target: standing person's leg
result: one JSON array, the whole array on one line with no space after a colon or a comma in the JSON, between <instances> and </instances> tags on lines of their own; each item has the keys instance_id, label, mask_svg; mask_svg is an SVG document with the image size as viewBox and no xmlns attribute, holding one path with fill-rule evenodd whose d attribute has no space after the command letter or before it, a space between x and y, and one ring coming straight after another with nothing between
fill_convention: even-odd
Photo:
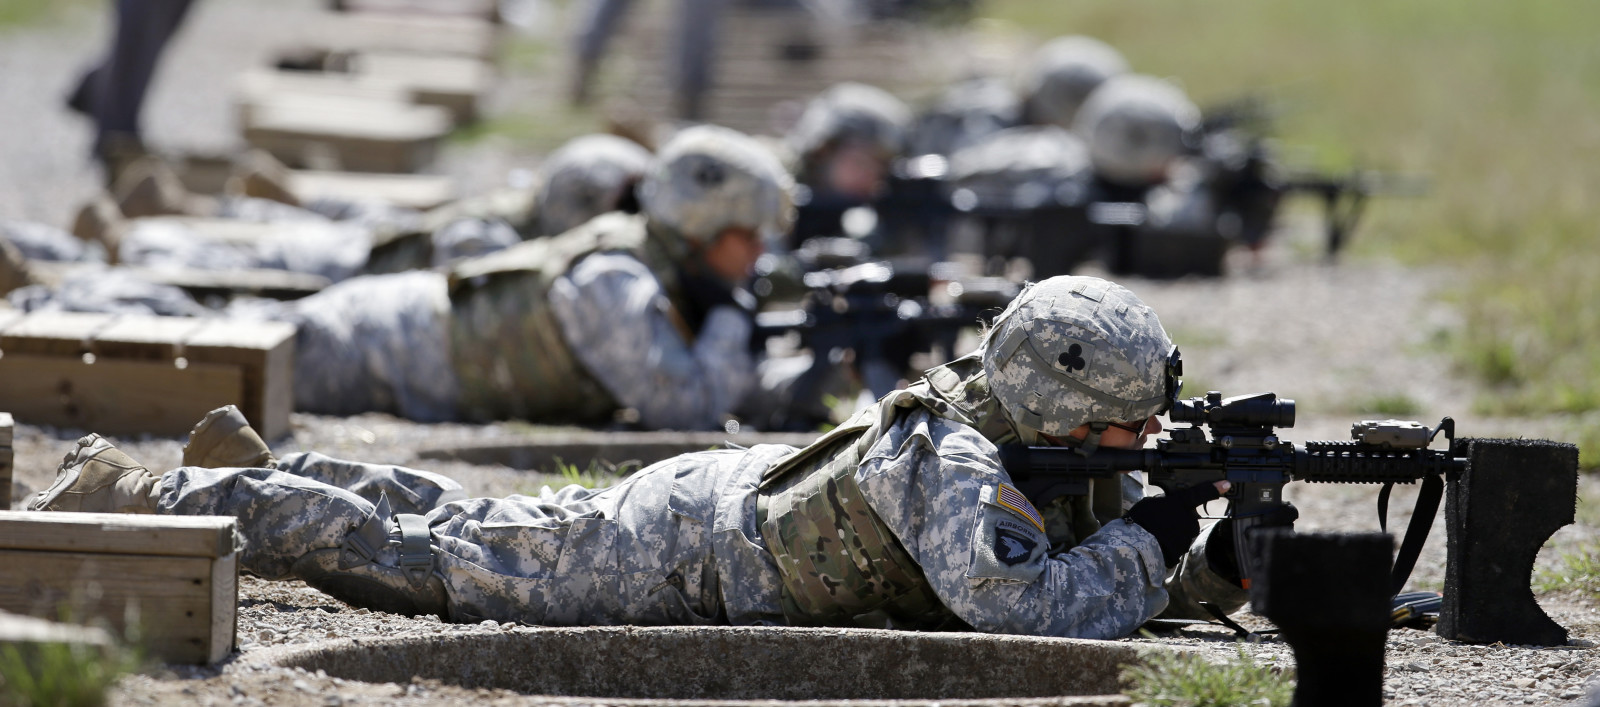
<instances>
[{"instance_id":1,"label":"standing person's leg","mask_svg":"<svg viewBox=\"0 0 1600 707\"><path fill-rule=\"evenodd\" d=\"M714 80L718 34L721 18L728 0L681 0L677 31L677 74L675 83L678 118L688 120L703 120L705 116L705 97Z\"/></svg>"},{"instance_id":2,"label":"standing person's leg","mask_svg":"<svg viewBox=\"0 0 1600 707\"><path fill-rule=\"evenodd\" d=\"M163 49L187 13L192 0L116 0L116 29L111 49L104 62L93 71L89 105L96 122L95 154L106 160L108 171L115 167L109 160L112 151L138 146L140 138L139 116L150 81Z\"/></svg>"},{"instance_id":3,"label":"standing person's leg","mask_svg":"<svg viewBox=\"0 0 1600 707\"><path fill-rule=\"evenodd\" d=\"M628 12L633 0L586 0L579 9L579 20L574 29L575 58L570 97L574 104L583 105L589 101L593 81L606 48L622 17Z\"/></svg>"}]
</instances>

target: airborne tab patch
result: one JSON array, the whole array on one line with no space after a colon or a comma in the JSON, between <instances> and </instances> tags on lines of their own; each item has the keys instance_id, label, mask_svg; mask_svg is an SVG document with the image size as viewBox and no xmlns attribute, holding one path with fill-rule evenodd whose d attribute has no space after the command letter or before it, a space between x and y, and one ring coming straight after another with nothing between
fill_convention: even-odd
<instances>
[{"instance_id":1,"label":"airborne tab patch","mask_svg":"<svg viewBox=\"0 0 1600 707\"><path fill-rule=\"evenodd\" d=\"M1009 485L1001 483L997 490L995 500L997 504L1008 509L1030 521L1041 533L1045 532L1044 522L1042 516L1021 492Z\"/></svg>"}]
</instances>

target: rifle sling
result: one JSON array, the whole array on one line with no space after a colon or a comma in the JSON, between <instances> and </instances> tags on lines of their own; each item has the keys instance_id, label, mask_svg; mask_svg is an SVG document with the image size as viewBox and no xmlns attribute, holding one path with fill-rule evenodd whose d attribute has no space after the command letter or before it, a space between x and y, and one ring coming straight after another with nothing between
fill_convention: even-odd
<instances>
[{"instance_id":1,"label":"rifle sling","mask_svg":"<svg viewBox=\"0 0 1600 707\"><path fill-rule=\"evenodd\" d=\"M1425 475L1422 480L1416 505L1395 559L1392 578L1393 593L1398 594L1403 590L1429 533L1443 495L1444 483L1441 475ZM1379 502L1386 501L1386 495L1382 495Z\"/></svg>"},{"instance_id":2,"label":"rifle sling","mask_svg":"<svg viewBox=\"0 0 1600 707\"><path fill-rule=\"evenodd\" d=\"M1390 496L1394 485L1393 482L1385 482L1382 487L1377 502L1378 517L1380 524L1380 532L1387 532L1387 515Z\"/></svg>"}]
</instances>

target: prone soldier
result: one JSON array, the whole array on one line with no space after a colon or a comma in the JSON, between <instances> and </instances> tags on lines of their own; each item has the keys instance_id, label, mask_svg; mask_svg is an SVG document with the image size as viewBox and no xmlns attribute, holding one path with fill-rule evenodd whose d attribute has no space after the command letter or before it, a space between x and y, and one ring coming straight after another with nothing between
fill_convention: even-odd
<instances>
[{"instance_id":1,"label":"prone soldier","mask_svg":"<svg viewBox=\"0 0 1600 707\"><path fill-rule=\"evenodd\" d=\"M708 126L684 130L666 145L638 186L641 214L611 211L558 235L520 242L486 255L458 260L438 269L352 277L302 300L231 309L232 316L274 319L296 323L295 407L304 411L339 415L378 410L422 421L518 418L579 423L608 423L620 409L636 411L638 425L648 428L718 429L754 382L749 305L739 290L767 238L776 238L792 224L791 179L768 149L736 131ZM573 223L585 215L584 206L546 210L551 224ZM631 189L619 184L584 201L590 208Z\"/></svg>"},{"instance_id":2,"label":"prone soldier","mask_svg":"<svg viewBox=\"0 0 1600 707\"><path fill-rule=\"evenodd\" d=\"M718 429L751 384L750 317L737 285L747 278L765 238L784 232L790 223L790 181L772 154L746 136L728 129L704 126L682 131L664 146L639 186L642 214L612 212L561 235L527 241L485 256L458 261L444 272L426 271L354 278L296 303L288 318L298 324L296 398L299 409L337 414L379 409L422 420L519 418L580 423L608 422L619 409L633 409L645 428Z\"/></svg>"},{"instance_id":3,"label":"prone soldier","mask_svg":"<svg viewBox=\"0 0 1600 707\"><path fill-rule=\"evenodd\" d=\"M1119 285L1088 277L1057 277L1027 288L1002 314L977 353L932 370L918 384L890 394L804 449L778 445L686 454L655 464L607 489L566 488L532 497L468 498L424 472L317 459L272 463L270 451L233 410L218 410L192 432L183 467L157 476L96 435L86 436L64 460L55 483L28 503L33 510L236 515L246 542L241 565L264 579L298 578L356 606L470 622L488 619L547 625L731 623L973 629L988 632L1104 638L1126 635L1157 614L1198 616L1200 599L1232 612L1246 597L1209 568L1207 543L1230 542L1231 534L1201 534L1194 507L1226 490L1226 483L1202 485L1170 497L1139 498L1137 484L1118 478L1085 495L1038 508L1016 488L995 445L1011 442L1093 448L1140 448L1176 394L1171 343L1153 311Z\"/></svg>"}]
</instances>

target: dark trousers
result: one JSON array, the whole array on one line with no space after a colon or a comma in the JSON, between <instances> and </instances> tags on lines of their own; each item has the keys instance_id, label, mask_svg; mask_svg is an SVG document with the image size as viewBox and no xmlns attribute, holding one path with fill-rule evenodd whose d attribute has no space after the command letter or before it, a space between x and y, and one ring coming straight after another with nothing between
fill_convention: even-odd
<instances>
[{"instance_id":1,"label":"dark trousers","mask_svg":"<svg viewBox=\"0 0 1600 707\"><path fill-rule=\"evenodd\" d=\"M192 0L115 0L116 24L110 50L104 58L84 75L71 101L73 106L92 117L96 124L95 153L100 156L107 147L108 136L119 135L130 140L137 140L140 134L139 115L150 81L161 53L188 11Z\"/></svg>"}]
</instances>

